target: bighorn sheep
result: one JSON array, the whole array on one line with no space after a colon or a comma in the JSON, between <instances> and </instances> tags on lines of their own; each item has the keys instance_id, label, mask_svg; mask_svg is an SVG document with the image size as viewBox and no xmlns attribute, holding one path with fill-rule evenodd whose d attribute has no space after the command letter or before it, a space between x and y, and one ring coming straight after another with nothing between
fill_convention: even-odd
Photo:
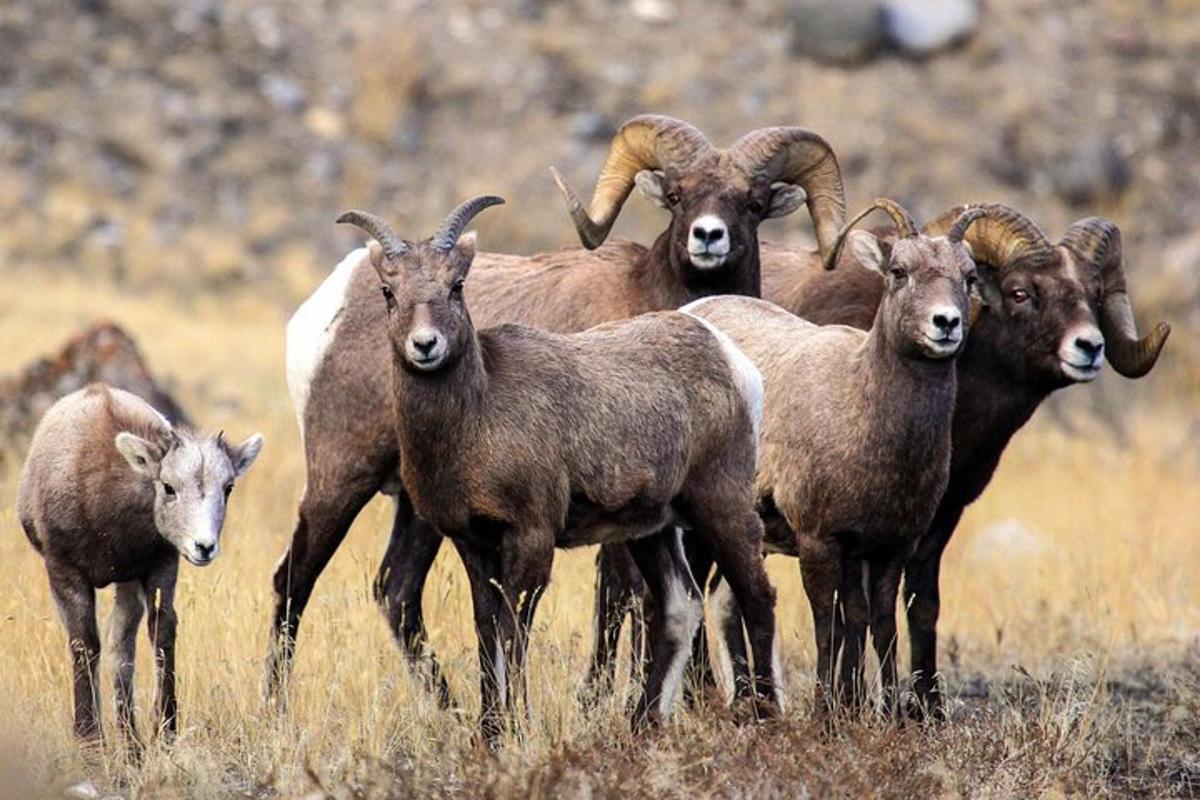
<instances>
[{"instance_id":1,"label":"bighorn sheep","mask_svg":"<svg viewBox=\"0 0 1200 800\"><path fill-rule=\"evenodd\" d=\"M634 719L656 721L669 711L701 615L699 594L683 556L673 522L686 523L714 556L745 614L756 665L755 696L773 705L774 594L761 563L762 529L751 495L763 390L759 372L728 338L697 318L676 312L660 312L566 336L512 324L476 331L462 292L474 255L474 239L458 242L463 229L478 212L504 200L482 195L455 208L432 237L413 244L398 237L378 216L348 211L338 221L354 224L373 236L368 259L382 281L393 386L394 430L400 451L402 484L417 513L454 542L471 579L482 677L482 730L493 746L501 732L503 704L524 699L524 659L537 602L549 580L554 548L625 540L658 600L652 669Z\"/></svg>"},{"instance_id":2,"label":"bighorn sheep","mask_svg":"<svg viewBox=\"0 0 1200 800\"><path fill-rule=\"evenodd\" d=\"M670 225L650 249L628 242L608 243L593 252L576 248L530 257L479 254L465 289L479 326L515 322L568 333L649 311L675 308L707 293L759 293L757 226L763 218L788 213L799 205L802 188L822 244L827 249L844 219L841 178L834 152L820 136L798 128L769 128L752 132L727 149L715 149L694 126L661 116L640 116L625 123L615 137L596 185L591 218L578 209L574 215L591 248L600 243L635 183L666 204L672 214ZM413 661L426 649L421 597L426 576L442 540L415 516L396 479L400 455L390 425L390 367L377 279L362 249L350 254L298 311L288 325L288 378L305 448L307 481L292 542L274 576L276 600L266 676L269 696L274 696L289 669L300 619L317 579L362 507L378 491L396 496L395 522L374 589L399 644ZM431 656L432 677L443 703L450 699Z\"/></svg>"},{"instance_id":3,"label":"bighorn sheep","mask_svg":"<svg viewBox=\"0 0 1200 800\"><path fill-rule=\"evenodd\" d=\"M926 528L946 484L950 455L950 423L955 393L954 361L964 338L973 265L961 241L965 230L985 211L964 212L944 238L921 237L908 214L895 203L880 198L843 228L839 242L871 211L882 208L893 218L902 236L886 257L871 234L858 230L851 239L858 258L886 276L885 294L868 333L841 326L820 328L766 301L708 297L683 307L729 335L762 371L767 389L756 493L767 529L768 550L799 555L803 579L813 612L818 656L818 700L824 703L833 687L833 669L839 645L843 654L837 696L857 703L868 626L883 667L885 702L892 704L895 684L895 600L901 569L916 536ZM825 260L832 264L840 248L836 245ZM703 563L697 578L706 579L709 565Z\"/></svg>"},{"instance_id":4,"label":"bighorn sheep","mask_svg":"<svg viewBox=\"0 0 1200 800\"><path fill-rule=\"evenodd\" d=\"M133 689L136 630L145 606L148 630L157 662L159 723L170 738L176 733L178 719L175 689L175 633L177 620L173 602L180 554L195 565L207 565L215 558L233 481L248 469L261 449L263 439L258 434L236 445L185 427L175 427L143 400L130 393L99 383L67 395L51 407L36 429L19 486L18 513L25 534L44 559L52 593L67 631L73 664L75 733L82 738L99 738L101 731L98 684L100 642L95 615L95 590L116 583L116 601L110 620L117 720L132 745L140 745L134 722Z\"/></svg>"},{"instance_id":5,"label":"bighorn sheep","mask_svg":"<svg viewBox=\"0 0 1200 800\"><path fill-rule=\"evenodd\" d=\"M1109 220L1091 217L1072 224L1058 243L1052 245L1034 222L1007 205L980 205L989 215L972 226L965 236L978 267L982 309L957 366L959 389L952 431L952 457L949 484L932 520L905 568L904 604L907 610L914 692L918 702L909 709L915 716L944 714L941 692L937 685L936 626L940 608L939 579L941 557L964 511L986 488L1010 439L1051 393L1072 384L1089 382L1099 374L1106 354L1115 371L1127 378L1141 378L1154 368L1171 328L1160 321L1147 336L1139 338L1127 289L1119 228ZM868 327L885 285L865 270L842 269L828 274L810 257L764 251L764 290L766 295L795 313L815 322ZM955 207L924 226L928 236L944 233L965 207Z\"/></svg>"}]
</instances>

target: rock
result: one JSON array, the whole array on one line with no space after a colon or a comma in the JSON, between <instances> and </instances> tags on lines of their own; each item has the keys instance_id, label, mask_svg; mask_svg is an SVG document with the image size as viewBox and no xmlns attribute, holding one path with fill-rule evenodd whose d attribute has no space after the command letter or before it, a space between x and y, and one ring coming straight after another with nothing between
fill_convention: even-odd
<instances>
[{"instance_id":1,"label":"rock","mask_svg":"<svg viewBox=\"0 0 1200 800\"><path fill-rule=\"evenodd\" d=\"M1129 183L1129 171L1124 158L1111 138L1101 137L1083 140L1051 163L1048 170L1056 193L1068 202L1077 205L1084 205L1100 198L1112 198L1122 193Z\"/></svg>"},{"instance_id":2,"label":"rock","mask_svg":"<svg viewBox=\"0 0 1200 800\"><path fill-rule=\"evenodd\" d=\"M884 41L883 17L877 0L794 0L789 6L787 12L791 33L791 49L794 54L834 63L847 64L865 61L877 53Z\"/></svg>"},{"instance_id":3,"label":"rock","mask_svg":"<svg viewBox=\"0 0 1200 800\"><path fill-rule=\"evenodd\" d=\"M928 55L966 38L974 31L979 21L979 8L976 0L883 0L883 16L887 39L899 49L913 55Z\"/></svg>"},{"instance_id":4,"label":"rock","mask_svg":"<svg viewBox=\"0 0 1200 800\"><path fill-rule=\"evenodd\" d=\"M173 422L188 422L188 417L176 401L152 376L134 340L114 323L97 323L74 336L57 354L36 360L16 375L0 379L0 454L14 446L23 449L41 417L61 397L95 382L104 382L142 397Z\"/></svg>"}]
</instances>

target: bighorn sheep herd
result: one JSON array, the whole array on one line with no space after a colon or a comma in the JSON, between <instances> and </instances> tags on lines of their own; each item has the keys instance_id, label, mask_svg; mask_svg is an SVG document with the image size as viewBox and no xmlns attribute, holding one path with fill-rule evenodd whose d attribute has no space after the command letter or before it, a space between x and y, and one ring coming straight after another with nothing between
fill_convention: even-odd
<instances>
[{"instance_id":1,"label":"bighorn sheep herd","mask_svg":"<svg viewBox=\"0 0 1200 800\"><path fill-rule=\"evenodd\" d=\"M264 691L282 709L301 620L318 578L362 508L378 492L394 498L393 524L373 592L404 655L445 706L453 699L426 636L421 591L444 537L453 543L469 578L478 646L482 739L494 748L527 706L525 660L534 618L557 549L600 544L591 685L611 677L623 616L631 612L634 671L642 683L632 725L661 725L682 689L689 660L710 683L702 599L710 590L738 701L759 718L783 711L774 596L762 559L770 552L797 556L814 624L817 711L865 706L868 634L880 664L883 711L945 718L936 658L940 558L965 508L982 494L1011 438L1052 391L1096 378L1106 357L1123 377L1140 378L1153 369L1170 331L1165 322L1139 338L1127 290L1119 229L1107 219L1082 219L1054 246L1033 222L1003 204L959 205L920 227L897 202L881 198L847 222L841 171L828 142L797 126L758 129L721 150L690 124L662 116L638 116L617 131L586 209L559 172L553 171L582 247L529 256L477 253L469 222L502 199L486 194L463 203L425 240L406 240L375 214L350 210L337 219L368 234L299 308L287 326L287 378L301 433L307 478L290 547L277 566ZM134 749L133 672L136 632L145 610L157 665L159 726L168 738L176 732L174 596L179 556L199 566L215 559L231 489L260 453L261 435L233 444L167 418L133 394L97 383L63 398L46 413L33 438L19 489L19 522L43 559L69 641L74 680L75 732L86 739L100 736L96 588L117 584L111 628L117 719ZM671 217L651 247L606 239L634 186ZM758 225L805 205L813 221L816 251L759 242ZM902 586L911 646L912 701L902 705L897 664L896 602ZM869 233L854 226L879 209L893 224Z\"/></svg>"}]
</instances>

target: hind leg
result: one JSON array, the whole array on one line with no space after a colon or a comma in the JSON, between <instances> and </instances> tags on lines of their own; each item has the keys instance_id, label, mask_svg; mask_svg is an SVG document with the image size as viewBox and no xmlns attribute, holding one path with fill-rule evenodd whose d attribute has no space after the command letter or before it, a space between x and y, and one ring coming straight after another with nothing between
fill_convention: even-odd
<instances>
[{"instance_id":1,"label":"hind leg","mask_svg":"<svg viewBox=\"0 0 1200 800\"><path fill-rule=\"evenodd\" d=\"M669 715L682 681L695 631L702 619L703 611L699 590L692 577L685 558L677 529L667 528L657 534L629 542L628 547L654 598L654 608L651 618L650 642L652 651L648 673L644 682L642 695L634 711L633 724L635 729L664 722Z\"/></svg>"},{"instance_id":2,"label":"hind leg","mask_svg":"<svg viewBox=\"0 0 1200 800\"><path fill-rule=\"evenodd\" d=\"M134 581L117 584L115 602L109 620L109 636L110 658L113 673L115 708L118 724L133 751L137 754L141 749L141 743L136 729L134 695L134 683L137 631L143 615L143 603L140 584Z\"/></svg>"},{"instance_id":3,"label":"hind leg","mask_svg":"<svg viewBox=\"0 0 1200 800\"><path fill-rule=\"evenodd\" d=\"M594 641L591 661L585 681L585 696L592 699L613 687L621 627L626 613L630 614L630 655L631 677L635 678L641 657L642 616L639 612L645 590L645 584L630 553L623 544L601 546L596 558L597 574L594 619Z\"/></svg>"},{"instance_id":4,"label":"hind leg","mask_svg":"<svg viewBox=\"0 0 1200 800\"><path fill-rule=\"evenodd\" d=\"M870 626L873 643L880 664L883 710L885 715L894 719L899 715L896 655L897 636L896 631L896 603L903 563L901 559L872 561L870 565Z\"/></svg>"},{"instance_id":5,"label":"hind leg","mask_svg":"<svg viewBox=\"0 0 1200 800\"><path fill-rule=\"evenodd\" d=\"M426 579L442 543L442 537L433 527L414 513L409 499L402 494L395 498L395 514L392 535L374 584L374 596L411 668L424 676L427 688L435 692L442 708L451 706L449 689L435 654L429 645L423 620L422 595Z\"/></svg>"},{"instance_id":6,"label":"hind leg","mask_svg":"<svg viewBox=\"0 0 1200 800\"><path fill-rule=\"evenodd\" d=\"M285 701L283 689L289 677L300 619L310 598L317 579L344 538L354 519L378 488L380 482L373 476L358 475L357 479L347 479L346 475L326 474L314 481L310 468L310 480L301 502L298 520L289 550L280 561L273 578L275 601L269 647L264 676L264 694L268 701Z\"/></svg>"},{"instance_id":7,"label":"hind leg","mask_svg":"<svg viewBox=\"0 0 1200 800\"><path fill-rule=\"evenodd\" d=\"M751 699L753 692L753 683L750 670L750 657L747 649L744 622L737 601L727 583L718 571L709 587L710 606L723 648L723 656L732 675L733 695L735 700Z\"/></svg>"},{"instance_id":8,"label":"hind leg","mask_svg":"<svg viewBox=\"0 0 1200 800\"><path fill-rule=\"evenodd\" d=\"M715 692L716 684L706 626L702 620L696 632L684 686L684 700L690 705L694 705L703 698L711 696ZM706 587L714 562L711 554L702 542L696 536L685 533L683 540L684 550L689 568L698 587ZM704 595L703 588L701 592L702 600Z\"/></svg>"}]
</instances>

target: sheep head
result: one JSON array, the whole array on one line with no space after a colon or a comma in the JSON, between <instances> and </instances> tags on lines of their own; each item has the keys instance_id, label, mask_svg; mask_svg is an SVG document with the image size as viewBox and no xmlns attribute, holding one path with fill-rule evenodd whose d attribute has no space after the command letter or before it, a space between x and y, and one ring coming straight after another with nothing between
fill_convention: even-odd
<instances>
[{"instance_id":1,"label":"sheep head","mask_svg":"<svg viewBox=\"0 0 1200 800\"><path fill-rule=\"evenodd\" d=\"M422 373L434 372L452 365L473 343L474 331L464 299L464 284L475 255L474 234L461 235L473 218L485 208L504 203L498 196L479 196L461 204L449 214L431 237L416 243L402 239L378 216L360 211L349 211L340 216L336 222L356 225L375 239L368 246L369 258L381 281L381 292L388 311L389 334L395 355L407 369Z\"/></svg>"}]
</instances>

